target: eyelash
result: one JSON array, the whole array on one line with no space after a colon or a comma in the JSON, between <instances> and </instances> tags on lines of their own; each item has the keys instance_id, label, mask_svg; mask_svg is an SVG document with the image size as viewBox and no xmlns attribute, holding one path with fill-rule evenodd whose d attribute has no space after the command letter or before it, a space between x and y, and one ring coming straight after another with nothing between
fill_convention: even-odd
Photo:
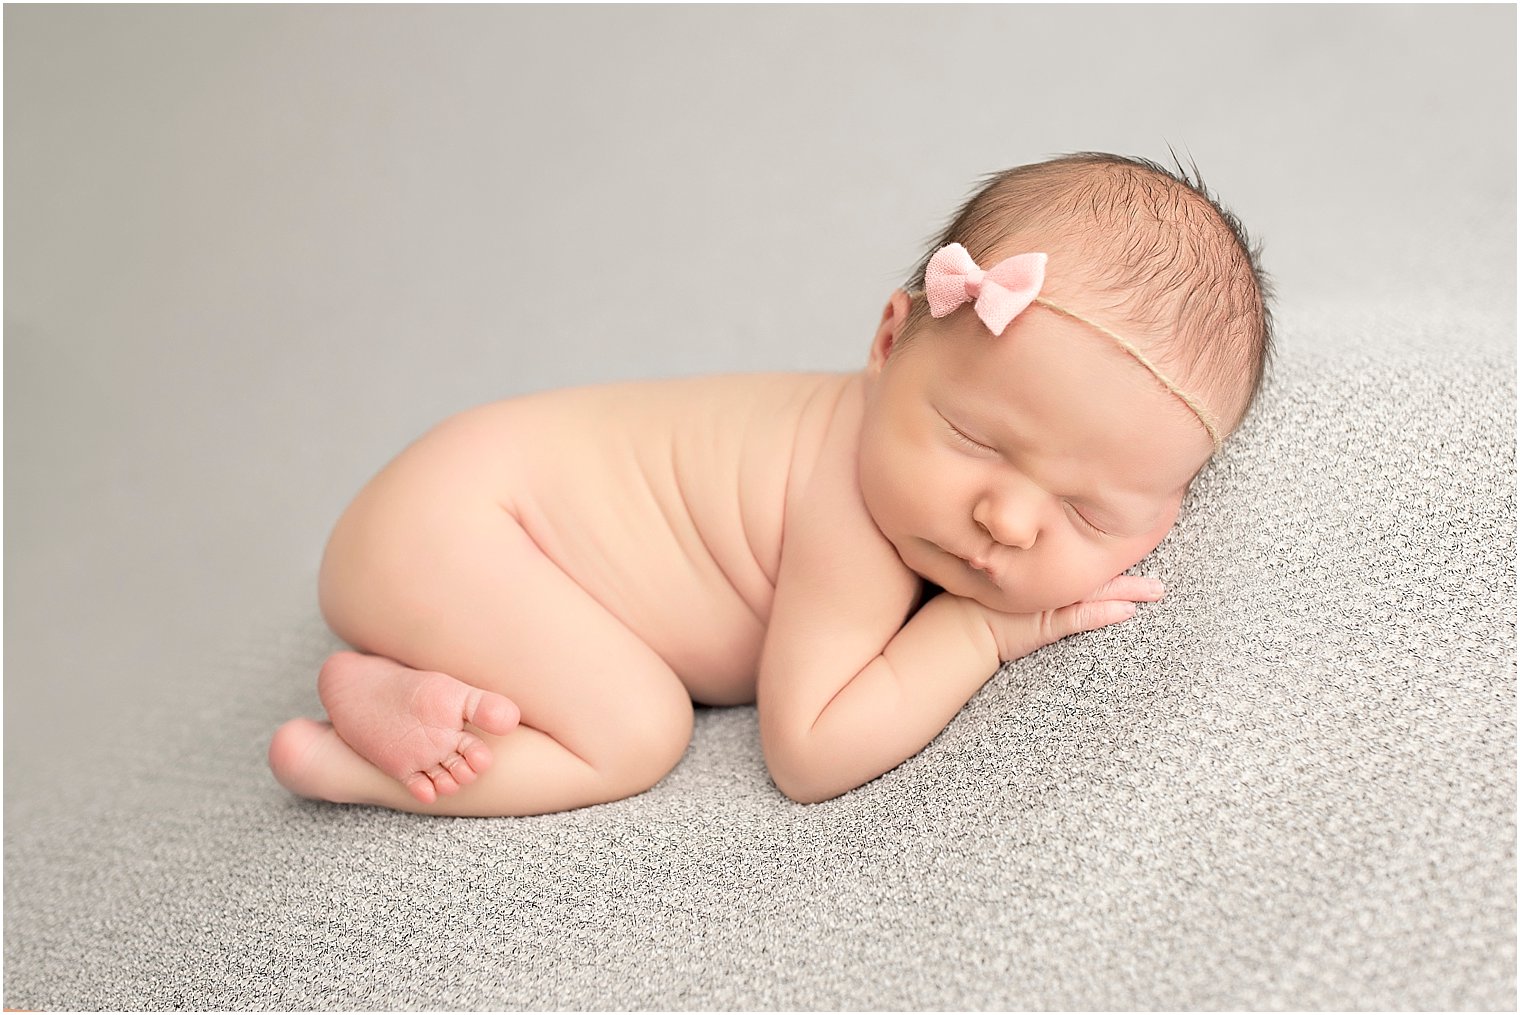
<instances>
[{"instance_id":1,"label":"eyelash","mask_svg":"<svg viewBox=\"0 0 1520 1015\"><path fill-rule=\"evenodd\" d=\"M952 433L958 440L971 447L985 451L993 451L996 450L971 438L961 431L952 423L946 421Z\"/></svg>"},{"instance_id":2,"label":"eyelash","mask_svg":"<svg viewBox=\"0 0 1520 1015\"><path fill-rule=\"evenodd\" d=\"M947 425L955 438L969 447L984 451L994 451L996 450L971 438L961 431L952 423L946 420ZM1111 535L1090 521L1068 501L1062 501L1070 508L1072 513L1088 528L1097 533L1106 536Z\"/></svg>"},{"instance_id":3,"label":"eyelash","mask_svg":"<svg viewBox=\"0 0 1520 1015\"><path fill-rule=\"evenodd\" d=\"M1090 521L1078 510L1067 502L1071 509L1072 513L1078 517L1082 523L1095 532L1105 536L1111 535L1097 526Z\"/></svg>"}]
</instances>

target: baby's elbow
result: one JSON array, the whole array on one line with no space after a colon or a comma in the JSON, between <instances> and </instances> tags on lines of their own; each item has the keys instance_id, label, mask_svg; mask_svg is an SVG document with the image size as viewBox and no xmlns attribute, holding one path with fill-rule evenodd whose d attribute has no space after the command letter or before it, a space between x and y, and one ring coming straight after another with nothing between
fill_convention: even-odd
<instances>
[{"instance_id":1,"label":"baby's elbow","mask_svg":"<svg viewBox=\"0 0 1520 1015\"><path fill-rule=\"evenodd\" d=\"M821 743L812 731L813 723L794 711L790 712L772 700L760 706L760 735L762 751L771 779L781 793L794 802L808 804L821 802L838 796L852 787L837 784L837 765L829 765L827 745Z\"/></svg>"},{"instance_id":2,"label":"baby's elbow","mask_svg":"<svg viewBox=\"0 0 1520 1015\"><path fill-rule=\"evenodd\" d=\"M830 791L815 783L804 780L799 781L789 775L784 776L771 769L771 778L782 794L792 801L801 804L815 804L839 795L841 791Z\"/></svg>"},{"instance_id":3,"label":"baby's elbow","mask_svg":"<svg viewBox=\"0 0 1520 1015\"><path fill-rule=\"evenodd\" d=\"M785 796L794 802L801 804L816 804L842 795L847 790L840 788L828 788L815 785L783 787L778 781L777 786Z\"/></svg>"},{"instance_id":4,"label":"baby's elbow","mask_svg":"<svg viewBox=\"0 0 1520 1015\"><path fill-rule=\"evenodd\" d=\"M781 793L792 801L803 804L817 803L839 796L849 788L830 785L826 779L827 771L821 766L810 762L801 751L783 750L767 745L765 753L767 768L774 784Z\"/></svg>"}]
</instances>

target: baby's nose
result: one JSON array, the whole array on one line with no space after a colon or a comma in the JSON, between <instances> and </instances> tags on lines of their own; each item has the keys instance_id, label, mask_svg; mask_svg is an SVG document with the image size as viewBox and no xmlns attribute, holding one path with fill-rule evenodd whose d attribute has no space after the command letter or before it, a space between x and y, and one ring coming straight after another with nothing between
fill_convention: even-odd
<instances>
[{"instance_id":1,"label":"baby's nose","mask_svg":"<svg viewBox=\"0 0 1520 1015\"><path fill-rule=\"evenodd\" d=\"M1002 496L998 498L984 498L973 513L974 520L996 543L1014 548L1027 549L1033 546L1038 536L1040 526L1037 505L1015 497Z\"/></svg>"}]
</instances>

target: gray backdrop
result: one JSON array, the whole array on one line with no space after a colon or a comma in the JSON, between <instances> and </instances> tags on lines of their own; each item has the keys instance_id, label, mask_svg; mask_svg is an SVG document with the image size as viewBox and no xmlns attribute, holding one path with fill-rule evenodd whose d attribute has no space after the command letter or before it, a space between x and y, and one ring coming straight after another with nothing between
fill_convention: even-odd
<instances>
[{"instance_id":1,"label":"gray backdrop","mask_svg":"<svg viewBox=\"0 0 1520 1015\"><path fill-rule=\"evenodd\" d=\"M1511 6L1209 7L123 7L7 5L5 25L5 807L7 820L40 820L111 797L157 742L219 737L196 724L229 688L218 664L256 635L314 617L318 558L332 523L361 484L403 446L443 416L470 405L548 387L627 378L758 370L847 370L861 366L881 304L980 174L1062 152L1092 148L1168 159L1168 144L1188 156L1265 247L1289 354L1304 325L1428 307L1439 293L1451 320L1498 319L1471 339L1504 356L1513 340L1515 256L1515 12ZM304 687L315 671L279 676Z\"/></svg>"}]
</instances>

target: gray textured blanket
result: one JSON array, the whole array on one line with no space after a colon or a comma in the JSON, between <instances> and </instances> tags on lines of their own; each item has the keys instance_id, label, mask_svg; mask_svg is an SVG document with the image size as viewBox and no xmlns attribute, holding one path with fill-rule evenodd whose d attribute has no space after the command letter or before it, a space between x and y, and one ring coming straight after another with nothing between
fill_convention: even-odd
<instances>
[{"instance_id":1,"label":"gray textured blanket","mask_svg":"<svg viewBox=\"0 0 1520 1015\"><path fill-rule=\"evenodd\" d=\"M35 1009L855 1009L1514 1009L1515 999L1515 7L1498 5L688 7L7 5L5 16L5 1006ZM266 773L267 738L291 714L319 715L314 676L336 642L316 613L316 563L334 519L372 471L442 416L496 397L578 383L705 372L858 368L886 293L976 174L1086 146L1164 158L1167 142L1192 155L1266 246L1282 295L1279 363L1247 425L1195 485L1177 528L1138 570L1166 579L1170 595L1122 625L1067 640L1004 667L923 752L859 790L814 807L790 803L767 778L753 708L701 709L688 756L651 792L599 808L524 819L439 820L292 799ZM664 304L659 266L678 266L687 285L679 316ZM798 269L823 238L832 271Z\"/></svg>"},{"instance_id":2,"label":"gray textured blanket","mask_svg":"<svg viewBox=\"0 0 1520 1015\"><path fill-rule=\"evenodd\" d=\"M262 768L268 733L289 713L320 714L310 677L337 641L309 614L261 631L206 678L209 693L103 796L7 810L7 1003L34 1007L219 1008L1505 1008L1514 993L1514 364L1504 351L1423 351L1386 322L1376 347L1316 354L1309 335L1295 336L1250 423L1197 483L1178 527L1139 570L1164 577L1172 593L1125 625L1070 639L1005 667L926 750L870 785L818 806L791 804L768 781L753 708L702 709L689 755L655 790L616 804L529 819L436 820L288 798Z\"/></svg>"}]
</instances>

